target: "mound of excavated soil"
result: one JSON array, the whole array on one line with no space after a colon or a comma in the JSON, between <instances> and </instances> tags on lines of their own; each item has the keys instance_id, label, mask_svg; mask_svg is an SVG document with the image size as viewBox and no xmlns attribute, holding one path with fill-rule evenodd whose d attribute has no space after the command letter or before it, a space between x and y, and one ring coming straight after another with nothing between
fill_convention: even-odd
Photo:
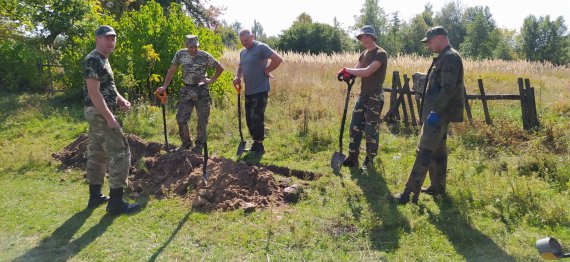
<instances>
[{"instance_id":1,"label":"mound of excavated soil","mask_svg":"<svg viewBox=\"0 0 570 262\"><path fill-rule=\"evenodd\" d=\"M290 169L276 166L258 167L236 162L228 159L214 157L208 158L207 167L208 180L203 178L203 156L184 150L180 150L168 152L161 151L163 145L158 143L146 143L135 135L126 135L131 149L131 160L132 164L129 185L134 192L162 197L172 195L177 195L190 200L194 208L205 211L218 210L228 211L240 208L250 211L259 208L265 208L272 205L278 207L298 200L303 187L291 183L291 179L288 178L278 182L273 174L278 174L288 177L294 176L304 180L316 180L320 175L314 173ZM59 152L52 156L61 162L60 170L70 168L85 168L87 151L87 135L82 135Z\"/></svg>"}]
</instances>

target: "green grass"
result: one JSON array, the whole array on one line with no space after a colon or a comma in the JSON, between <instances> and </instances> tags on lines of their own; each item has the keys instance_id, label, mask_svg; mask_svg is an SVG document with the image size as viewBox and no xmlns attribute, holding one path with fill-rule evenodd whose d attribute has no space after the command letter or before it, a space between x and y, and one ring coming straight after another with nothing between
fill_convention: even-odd
<instances>
[{"instance_id":1,"label":"green grass","mask_svg":"<svg viewBox=\"0 0 570 262\"><path fill-rule=\"evenodd\" d=\"M247 214L242 211L202 213L191 210L188 203L178 198L156 199L144 196L138 199L145 206L141 212L130 216L110 217L102 207L92 211L84 210L88 194L82 170L57 171L58 163L50 157L86 130L81 107L58 96L18 94L3 94L0 103L0 180L2 186L0 193L0 261L99 261L248 260L401 261L405 260L436 261L519 261L540 260L533 246L536 239L551 235L570 247L570 177L567 127L570 121L560 116L566 106L546 107L541 111L551 126L532 135L520 130L519 108L508 103L494 103L491 107L495 127L484 126L481 105L472 105L478 123L474 129L465 124L454 126L449 140L450 156L448 184L449 197L433 199L422 194L419 205L395 206L386 201L387 195L402 191L414 159L414 148L418 139L417 134L395 135L383 124L381 128L380 154L375 169L367 171L343 169L341 176L332 175L329 165L330 156L337 149L338 117L310 97L301 97L299 102L287 104L287 99L278 95L271 97L267 113L268 135L265 154L260 162L323 173L323 177L309 183L304 200L284 208L272 208ZM209 147L213 154L233 159L239 141L235 101L232 95L223 101L223 105L213 109L208 129ZM163 142L161 108L141 102L123 116L126 131L134 133L149 141ZM167 113L169 141L179 144L173 105L169 104ZM526 141L516 138L521 132L527 136ZM548 146L555 142L561 151ZM191 133L195 126L194 117L191 121ZM315 107L307 109L307 100Z\"/></svg>"}]
</instances>

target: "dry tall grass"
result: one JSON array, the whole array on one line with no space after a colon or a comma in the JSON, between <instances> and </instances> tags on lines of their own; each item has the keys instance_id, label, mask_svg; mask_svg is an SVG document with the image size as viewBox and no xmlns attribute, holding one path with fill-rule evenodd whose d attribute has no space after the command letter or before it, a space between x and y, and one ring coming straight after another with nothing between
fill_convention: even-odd
<instances>
[{"instance_id":1,"label":"dry tall grass","mask_svg":"<svg viewBox=\"0 0 570 262\"><path fill-rule=\"evenodd\" d=\"M272 99L285 103L284 106L290 107L299 104L317 111L316 115L325 115L332 107L339 113L342 109L342 105L344 97L345 84L336 81L336 73L343 67L352 67L357 61L359 53L342 53L330 55L312 55L287 52L281 54L285 61L279 69L274 72L275 77L272 81ZM505 93L518 94L517 77L529 78L537 93L537 103L539 107L549 107L555 104L560 107L569 102L570 94L570 66L555 66L549 63L518 61L487 60L479 61L464 58L465 77L467 92L471 94L479 94L477 79L481 78L484 82L486 93L491 94ZM410 55L393 55L388 58L388 69L384 87L391 87L392 71L400 71L400 75L407 74L411 76L414 72L426 72L431 62L431 58L421 57ZM235 71L239 58L239 50L226 50L221 62L228 68ZM352 93L357 95L360 90L360 83L358 79Z\"/></svg>"}]
</instances>

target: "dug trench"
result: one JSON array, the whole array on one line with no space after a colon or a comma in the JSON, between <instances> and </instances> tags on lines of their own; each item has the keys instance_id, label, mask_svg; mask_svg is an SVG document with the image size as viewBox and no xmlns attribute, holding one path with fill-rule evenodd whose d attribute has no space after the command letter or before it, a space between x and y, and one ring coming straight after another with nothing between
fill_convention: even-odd
<instances>
[{"instance_id":1,"label":"dug trench","mask_svg":"<svg viewBox=\"0 0 570 262\"><path fill-rule=\"evenodd\" d=\"M203 173L203 156L186 150L173 150L169 152L162 151L163 145L155 142L146 142L135 135L130 134L126 136L131 152L131 164L129 178L129 186L133 196L142 194L151 195L159 199L169 196L177 195L189 201L193 208L202 211L211 211L215 210L228 211L239 209L250 211L272 207L279 207L299 201L308 182L320 178L320 174L271 165L263 166L250 165L224 158L214 157L208 158L207 169L210 174L206 182L202 177ZM59 152L53 154L54 158L61 162L60 170L74 168L85 169L87 161L87 136L83 134ZM297 177L301 183L293 183L291 177Z\"/></svg>"}]
</instances>

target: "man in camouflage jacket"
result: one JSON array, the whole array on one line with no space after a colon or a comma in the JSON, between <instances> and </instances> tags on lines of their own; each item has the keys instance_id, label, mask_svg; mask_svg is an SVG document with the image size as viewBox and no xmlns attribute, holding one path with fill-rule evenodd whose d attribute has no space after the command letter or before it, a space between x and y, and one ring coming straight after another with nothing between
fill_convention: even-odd
<instances>
[{"instance_id":1,"label":"man in camouflage jacket","mask_svg":"<svg viewBox=\"0 0 570 262\"><path fill-rule=\"evenodd\" d=\"M173 59L162 87L157 88L157 91L161 93L165 91L171 81L179 66L182 66L182 75L184 86L180 92L180 99L177 108L176 120L178 124L180 137L182 144L181 148L187 149L192 147L188 124L193 109L195 108L197 116L196 139L196 144L191 150L195 153L200 153L206 138L206 129L210 112L211 100L208 85L214 82L220 76L224 69L222 65L210 54L204 51L198 49L199 45L198 36L194 35L186 35L185 42L187 48L177 51ZM207 78L207 70L213 68L217 69L211 78Z\"/></svg>"},{"instance_id":2,"label":"man in camouflage jacket","mask_svg":"<svg viewBox=\"0 0 570 262\"><path fill-rule=\"evenodd\" d=\"M415 161L404 191L391 199L400 204L405 204L410 201L417 203L420 191L432 195L441 195L445 193L445 187L447 167L447 158L448 154L446 144L448 127L450 122L462 122L464 109L464 71L462 59L456 50L451 47L445 28L437 26L428 30L423 41L431 51L438 54L428 72L428 81L421 110L423 123ZM429 169L431 184L429 188L421 188Z\"/></svg>"},{"instance_id":3,"label":"man in camouflage jacket","mask_svg":"<svg viewBox=\"0 0 570 262\"><path fill-rule=\"evenodd\" d=\"M107 211L112 214L132 213L140 209L139 203L129 204L123 201L123 191L127 186L127 179L129 171L131 155L129 145L124 136L121 126L114 115L117 106L123 110L128 110L132 104L119 94L115 85L113 73L108 58L114 49L116 42L116 34L113 28L109 26L101 26L95 31L96 41L96 48L84 58L83 75L85 82L83 99L84 103L84 114L89 126L88 133L88 149L86 175L86 179L89 185L90 196L87 208L94 208L108 201ZM107 169L109 174L110 198L101 194L101 189Z\"/></svg>"}]
</instances>

